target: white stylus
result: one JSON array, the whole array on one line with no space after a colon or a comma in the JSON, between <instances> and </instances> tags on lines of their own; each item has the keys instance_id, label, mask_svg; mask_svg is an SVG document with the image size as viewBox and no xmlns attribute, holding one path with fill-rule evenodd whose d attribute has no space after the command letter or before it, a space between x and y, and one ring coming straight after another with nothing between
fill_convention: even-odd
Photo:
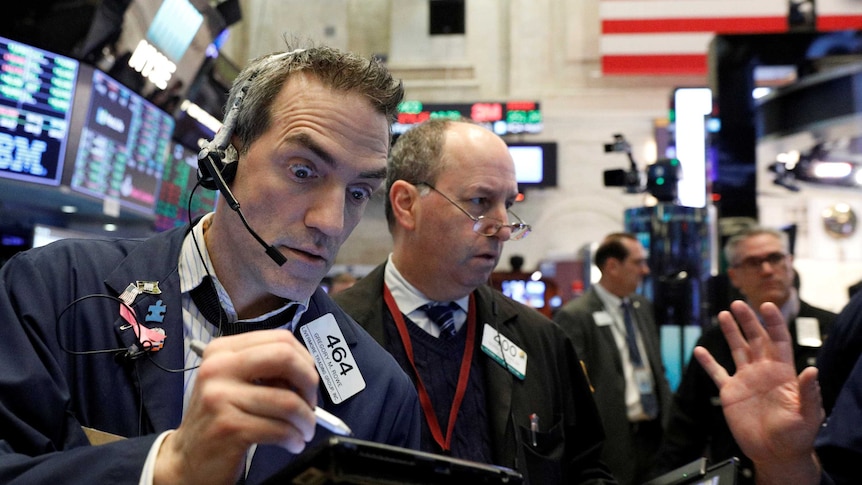
<instances>
[{"instance_id":1,"label":"white stylus","mask_svg":"<svg viewBox=\"0 0 862 485\"><path fill-rule=\"evenodd\" d=\"M341 419L334 415L319 407L315 407L314 412L317 424L336 434L344 436L350 436L352 431ZM204 342L194 339L189 344L191 350L201 358L207 345Z\"/></svg>"}]
</instances>

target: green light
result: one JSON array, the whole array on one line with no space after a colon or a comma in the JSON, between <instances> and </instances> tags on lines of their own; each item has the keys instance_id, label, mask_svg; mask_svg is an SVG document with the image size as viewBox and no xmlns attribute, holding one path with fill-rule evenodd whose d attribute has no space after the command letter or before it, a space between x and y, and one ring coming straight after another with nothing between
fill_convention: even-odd
<instances>
[{"instance_id":1,"label":"green light","mask_svg":"<svg viewBox=\"0 0 862 485\"><path fill-rule=\"evenodd\" d=\"M412 100L406 100L399 103L398 110L401 113L406 113L415 114L419 113L423 110L423 106L420 101Z\"/></svg>"},{"instance_id":2,"label":"green light","mask_svg":"<svg viewBox=\"0 0 862 485\"><path fill-rule=\"evenodd\" d=\"M660 185L658 186L664 185L665 181L664 177L658 177L656 180L656 185Z\"/></svg>"}]
</instances>

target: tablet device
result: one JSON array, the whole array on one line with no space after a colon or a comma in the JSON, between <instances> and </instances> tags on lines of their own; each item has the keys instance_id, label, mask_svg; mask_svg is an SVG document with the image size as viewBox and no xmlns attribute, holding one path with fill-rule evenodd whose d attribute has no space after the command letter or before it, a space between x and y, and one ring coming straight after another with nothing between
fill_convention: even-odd
<instances>
[{"instance_id":1,"label":"tablet device","mask_svg":"<svg viewBox=\"0 0 862 485\"><path fill-rule=\"evenodd\" d=\"M495 484L518 485L523 483L522 475L508 468L475 462L346 437L333 436L298 456L293 462L266 480L263 485L387 484L421 485L444 484L448 485L465 484Z\"/></svg>"},{"instance_id":2,"label":"tablet device","mask_svg":"<svg viewBox=\"0 0 862 485\"><path fill-rule=\"evenodd\" d=\"M738 459L734 458L729 459L711 466L707 466L707 461L704 457L691 463L648 481L644 485L735 485L737 481Z\"/></svg>"}]
</instances>

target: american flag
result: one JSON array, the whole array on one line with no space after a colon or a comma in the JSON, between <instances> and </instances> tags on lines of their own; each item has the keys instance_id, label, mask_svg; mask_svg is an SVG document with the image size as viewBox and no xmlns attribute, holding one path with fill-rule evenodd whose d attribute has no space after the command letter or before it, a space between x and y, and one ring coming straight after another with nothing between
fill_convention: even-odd
<instances>
[{"instance_id":1,"label":"american flag","mask_svg":"<svg viewBox=\"0 0 862 485\"><path fill-rule=\"evenodd\" d=\"M788 31L789 0L600 0L599 11L601 26L600 49L603 75L619 75L706 74L708 45L715 34L776 33ZM862 29L862 0L816 0L816 24L818 32L851 29Z\"/></svg>"}]
</instances>

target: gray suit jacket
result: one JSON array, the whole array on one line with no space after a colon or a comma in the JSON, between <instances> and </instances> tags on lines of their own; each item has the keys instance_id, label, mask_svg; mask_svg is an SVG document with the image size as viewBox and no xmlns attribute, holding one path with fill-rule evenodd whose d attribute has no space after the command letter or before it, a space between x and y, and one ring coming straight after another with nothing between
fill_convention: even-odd
<instances>
[{"instance_id":1,"label":"gray suit jacket","mask_svg":"<svg viewBox=\"0 0 862 485\"><path fill-rule=\"evenodd\" d=\"M606 434L606 439L602 457L620 483L632 483L634 471L633 466L634 444L632 439L625 401L625 383L621 358L610 325L597 325L592 314L606 310L595 289L591 287L581 296L567 303L555 314L554 319L565 331L574 343L578 356L582 359L589 379L594 389L594 396ZM643 296L633 295L631 299L636 321L653 375L660 406L659 420L666 421L672 396L665 374L660 352L659 332L655 322L652 304Z\"/></svg>"}]
</instances>

